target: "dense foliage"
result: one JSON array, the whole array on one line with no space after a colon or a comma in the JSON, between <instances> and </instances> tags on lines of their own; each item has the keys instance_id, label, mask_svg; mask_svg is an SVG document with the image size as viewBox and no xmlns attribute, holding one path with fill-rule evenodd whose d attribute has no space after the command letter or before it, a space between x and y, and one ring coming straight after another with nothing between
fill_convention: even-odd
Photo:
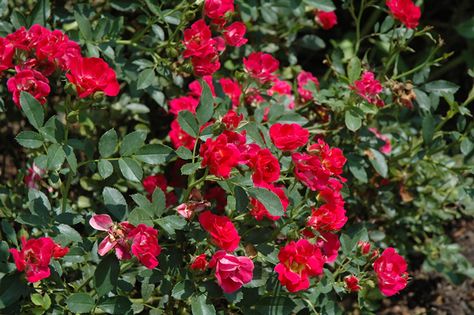
<instances>
[{"instance_id":1,"label":"dense foliage","mask_svg":"<svg viewBox=\"0 0 474 315\"><path fill-rule=\"evenodd\" d=\"M5 313L214 314L341 314L357 308L367 315L376 312L382 299L396 295L408 285L415 269L439 272L456 284L474 275L474 269L446 233L454 221L474 216L473 186L474 124L469 106L474 100L474 92L442 78L432 79L432 69L442 69L452 54L444 50L444 41L423 18L429 7L411 0L360 0L241 1L227 0L183 1L110 1L86 3L71 1L64 5L45 0L21 2L2 0L0 4L0 117L2 124L0 202L1 225L0 258L0 309ZM474 39L474 19L460 21L456 29L465 39Z\"/></svg>"}]
</instances>

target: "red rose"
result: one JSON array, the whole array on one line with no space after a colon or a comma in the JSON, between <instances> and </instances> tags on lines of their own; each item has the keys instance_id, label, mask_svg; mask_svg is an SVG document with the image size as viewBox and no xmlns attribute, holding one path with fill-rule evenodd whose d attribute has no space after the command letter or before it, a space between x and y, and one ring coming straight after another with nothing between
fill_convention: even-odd
<instances>
[{"instance_id":1,"label":"red rose","mask_svg":"<svg viewBox=\"0 0 474 315\"><path fill-rule=\"evenodd\" d=\"M246 27L244 23L240 22L235 22L230 25L226 27L225 28L223 34L224 34L224 38L227 44L231 46L239 47L243 45L248 41L244 36L246 32Z\"/></svg>"},{"instance_id":2,"label":"red rose","mask_svg":"<svg viewBox=\"0 0 474 315\"><path fill-rule=\"evenodd\" d=\"M213 201L213 208L218 212L222 212L224 211L227 204L227 199L226 195L225 190L220 187L219 185L215 185L206 189L206 193L204 194L204 198L209 201Z\"/></svg>"},{"instance_id":3,"label":"red rose","mask_svg":"<svg viewBox=\"0 0 474 315\"><path fill-rule=\"evenodd\" d=\"M240 103L240 97L242 92L239 84L237 81L227 78L223 78L219 80L219 82L222 87L223 92L231 99L233 107L237 107Z\"/></svg>"},{"instance_id":4,"label":"red rose","mask_svg":"<svg viewBox=\"0 0 474 315\"><path fill-rule=\"evenodd\" d=\"M146 268L152 269L158 266L158 261L157 257L161 253L161 248L158 244L158 231L153 228L148 226L144 224L139 224L138 226L130 231L127 236L131 241L131 251Z\"/></svg>"},{"instance_id":5,"label":"red rose","mask_svg":"<svg viewBox=\"0 0 474 315\"><path fill-rule=\"evenodd\" d=\"M292 156L294 167L295 177L299 180L305 185L309 188L314 191L324 189L326 186L330 177L330 173L325 170L321 162L320 157L302 153L294 153Z\"/></svg>"},{"instance_id":6,"label":"red rose","mask_svg":"<svg viewBox=\"0 0 474 315\"><path fill-rule=\"evenodd\" d=\"M204 9L204 14L211 19L219 21L221 19L229 12L234 12L234 0L205 0Z\"/></svg>"},{"instance_id":7,"label":"red rose","mask_svg":"<svg viewBox=\"0 0 474 315\"><path fill-rule=\"evenodd\" d=\"M197 107L199 103L199 100L192 97L186 96L183 96L176 98L169 101L169 112L177 116L180 111L187 110L193 113L195 113Z\"/></svg>"},{"instance_id":8,"label":"red rose","mask_svg":"<svg viewBox=\"0 0 474 315\"><path fill-rule=\"evenodd\" d=\"M207 267L208 265L207 258L206 254L201 254L195 258L193 262L190 266L191 269L193 270L197 270L204 271Z\"/></svg>"},{"instance_id":9,"label":"red rose","mask_svg":"<svg viewBox=\"0 0 474 315\"><path fill-rule=\"evenodd\" d=\"M280 176L280 165L277 158L273 155L269 149L261 149L250 159L250 165L253 170L253 174L252 176L253 182L257 185L264 183L272 183L278 180Z\"/></svg>"},{"instance_id":10,"label":"red rose","mask_svg":"<svg viewBox=\"0 0 474 315\"><path fill-rule=\"evenodd\" d=\"M202 163L202 167L209 167L210 173L219 177L228 178L233 167L238 165L240 157L240 152L235 144L228 142L228 138L225 134L221 134L214 140L210 138L200 147L200 154L203 158Z\"/></svg>"},{"instance_id":11,"label":"red rose","mask_svg":"<svg viewBox=\"0 0 474 315\"><path fill-rule=\"evenodd\" d=\"M322 274L323 270L324 259L318 246L311 244L307 239L302 239L295 242L293 241L281 248L278 257L280 263L276 265L275 270L279 275L278 278L281 284L287 288L289 292L295 292L309 288L309 277L316 276Z\"/></svg>"},{"instance_id":12,"label":"red rose","mask_svg":"<svg viewBox=\"0 0 474 315\"><path fill-rule=\"evenodd\" d=\"M5 70L10 68L13 66L12 61L15 50L13 45L9 43L9 41L4 38L0 37L0 73Z\"/></svg>"},{"instance_id":13,"label":"red rose","mask_svg":"<svg viewBox=\"0 0 474 315\"><path fill-rule=\"evenodd\" d=\"M11 43L15 49L25 50L29 50L31 48L30 45L30 35L26 28L22 26L22 27L12 33L7 35L6 37L7 41Z\"/></svg>"},{"instance_id":14,"label":"red rose","mask_svg":"<svg viewBox=\"0 0 474 315\"><path fill-rule=\"evenodd\" d=\"M204 211L206 212L201 213L198 220L202 226L211 236L212 242L217 246L222 249L227 251L231 251L235 250L238 246L240 241L240 237L232 222L228 217L224 216L215 215L209 211Z\"/></svg>"},{"instance_id":15,"label":"red rose","mask_svg":"<svg viewBox=\"0 0 474 315\"><path fill-rule=\"evenodd\" d=\"M404 258L398 254L394 248L386 248L380 257L375 260L373 266L378 278L378 283L380 291L386 296L391 296L397 293L406 287L408 275L407 272L407 264Z\"/></svg>"},{"instance_id":16,"label":"red rose","mask_svg":"<svg viewBox=\"0 0 474 315\"><path fill-rule=\"evenodd\" d=\"M75 85L79 98L84 98L98 91L104 92L108 96L116 96L119 92L120 87L116 77L115 71L101 58L77 58L72 62L70 64L70 72L65 75L71 83Z\"/></svg>"},{"instance_id":17,"label":"red rose","mask_svg":"<svg viewBox=\"0 0 474 315\"><path fill-rule=\"evenodd\" d=\"M319 87L319 82L317 78L313 76L310 72L302 71L297 75L298 91L299 95L302 102L307 102L312 100L313 98L313 94L310 90L306 89L306 86L310 81L313 82L316 87Z\"/></svg>"},{"instance_id":18,"label":"red rose","mask_svg":"<svg viewBox=\"0 0 474 315\"><path fill-rule=\"evenodd\" d=\"M228 130L232 130L236 129L239 125L243 118L243 114L238 115L235 111L231 110L229 110L222 118L222 122L226 127Z\"/></svg>"},{"instance_id":19,"label":"red rose","mask_svg":"<svg viewBox=\"0 0 474 315\"><path fill-rule=\"evenodd\" d=\"M212 38L211 30L210 29L203 19L201 19L192 24L190 28L186 29L184 32L184 38L183 43L186 49L183 53L184 58L188 58L192 56L201 57L205 57L214 54L214 41Z\"/></svg>"},{"instance_id":20,"label":"red rose","mask_svg":"<svg viewBox=\"0 0 474 315\"><path fill-rule=\"evenodd\" d=\"M326 142L319 138L317 143L312 145L308 148L308 152L312 155L318 156L321 160L322 165L325 171L329 174L333 176L338 176L342 174L343 168L347 160L344 156L342 150L338 148L330 148Z\"/></svg>"},{"instance_id":21,"label":"red rose","mask_svg":"<svg viewBox=\"0 0 474 315\"><path fill-rule=\"evenodd\" d=\"M272 82L272 87L266 91L269 96L273 96L274 94L287 95L292 95L292 87L290 83L288 82L275 77Z\"/></svg>"},{"instance_id":22,"label":"red rose","mask_svg":"<svg viewBox=\"0 0 474 315\"><path fill-rule=\"evenodd\" d=\"M186 133L184 130L182 130L177 119L176 119L174 120L173 120L170 126L171 128L169 132L170 141L175 149L180 148L178 147L183 146L189 149L189 150L193 150L195 143L195 138Z\"/></svg>"},{"instance_id":23,"label":"red rose","mask_svg":"<svg viewBox=\"0 0 474 315\"><path fill-rule=\"evenodd\" d=\"M383 89L381 83L375 78L374 73L369 71L365 71L362 75L360 80L354 81L354 85L350 86L352 90L356 91L357 94L368 102L375 105L379 107L383 107L385 102L380 98L379 94Z\"/></svg>"},{"instance_id":24,"label":"red rose","mask_svg":"<svg viewBox=\"0 0 474 315\"><path fill-rule=\"evenodd\" d=\"M340 248L341 244L337 235L332 233L322 232L324 233L320 233L320 236L317 241L317 245L320 247L325 263L332 263L336 260L338 256L338 252Z\"/></svg>"},{"instance_id":25,"label":"red rose","mask_svg":"<svg viewBox=\"0 0 474 315\"><path fill-rule=\"evenodd\" d=\"M20 99L20 95L21 91L25 91L29 93L42 104L46 103L46 98L50 92L49 80L45 76L39 72L35 70L24 68L26 69L19 69L17 66L17 73L7 81L7 87L9 92L13 93L13 99L17 107L21 108Z\"/></svg>"},{"instance_id":26,"label":"red rose","mask_svg":"<svg viewBox=\"0 0 474 315\"><path fill-rule=\"evenodd\" d=\"M261 202L254 198L251 198L250 201L252 208L250 213L257 221L261 221L265 217L269 218L268 219L276 221L281 217L279 216L275 216L271 215L264 205ZM286 211L289 201L283 189L272 185L264 184L261 187L267 188L278 196L282 205L284 211Z\"/></svg>"},{"instance_id":27,"label":"red rose","mask_svg":"<svg viewBox=\"0 0 474 315\"><path fill-rule=\"evenodd\" d=\"M343 207L325 204L316 209L313 207L311 216L308 219L308 226L310 226L318 231L338 231L344 226L348 219L346 215L346 211Z\"/></svg>"},{"instance_id":28,"label":"red rose","mask_svg":"<svg viewBox=\"0 0 474 315\"><path fill-rule=\"evenodd\" d=\"M200 98L202 93L202 89L201 84L199 80L194 80L188 85L189 91L190 89L189 95L194 98L198 99ZM212 94L214 97L216 96L212 76L208 75L202 77L202 80L206 82L210 89Z\"/></svg>"},{"instance_id":29,"label":"red rose","mask_svg":"<svg viewBox=\"0 0 474 315\"><path fill-rule=\"evenodd\" d=\"M337 17L334 11L329 11L329 12L318 10L316 10L315 15L315 19L318 24L325 30L328 30L334 27L337 23Z\"/></svg>"},{"instance_id":30,"label":"red rose","mask_svg":"<svg viewBox=\"0 0 474 315\"><path fill-rule=\"evenodd\" d=\"M299 125L294 123L290 124L284 124L276 123L270 127L269 133L272 141L279 150L286 151L293 151L304 145L308 142L309 136L309 131Z\"/></svg>"},{"instance_id":31,"label":"red rose","mask_svg":"<svg viewBox=\"0 0 474 315\"><path fill-rule=\"evenodd\" d=\"M386 4L394 18L400 21L408 28L416 28L419 22L421 16L421 12L420 8L414 4L412 0L386 0Z\"/></svg>"},{"instance_id":32,"label":"red rose","mask_svg":"<svg viewBox=\"0 0 474 315\"><path fill-rule=\"evenodd\" d=\"M193 66L194 74L197 76L202 76L211 75L217 71L220 67L219 57L217 53L216 54L205 56L207 57L192 57L191 60Z\"/></svg>"},{"instance_id":33,"label":"red rose","mask_svg":"<svg viewBox=\"0 0 474 315\"><path fill-rule=\"evenodd\" d=\"M215 275L219 285L220 285L224 292L228 294L236 291L241 288L244 284L248 283L252 280L254 265L250 258L243 256L238 257L227 253L221 250L215 253L209 263L209 267L215 268Z\"/></svg>"},{"instance_id":34,"label":"red rose","mask_svg":"<svg viewBox=\"0 0 474 315\"><path fill-rule=\"evenodd\" d=\"M366 255L370 253L371 247L371 246L370 242L360 241L359 241L357 245L363 255Z\"/></svg>"},{"instance_id":35,"label":"red rose","mask_svg":"<svg viewBox=\"0 0 474 315\"><path fill-rule=\"evenodd\" d=\"M349 292L356 292L360 290L361 288L359 285L359 280L356 276L352 275L344 277L344 280L346 287Z\"/></svg>"},{"instance_id":36,"label":"red rose","mask_svg":"<svg viewBox=\"0 0 474 315\"><path fill-rule=\"evenodd\" d=\"M70 248L63 248L57 244L49 237L43 237L38 239L29 239L27 242L25 238L21 238L22 247L20 251L16 249L11 249L9 250L13 257L18 271L25 271L26 277L28 282L37 282L50 276L49 264L52 258L60 258L67 254Z\"/></svg>"},{"instance_id":37,"label":"red rose","mask_svg":"<svg viewBox=\"0 0 474 315\"><path fill-rule=\"evenodd\" d=\"M273 80L275 77L274 73L278 70L279 66L279 62L272 55L260 52L252 52L248 57L243 59L244 66L246 71L250 74L250 76L257 80L261 83L266 83Z\"/></svg>"}]
</instances>

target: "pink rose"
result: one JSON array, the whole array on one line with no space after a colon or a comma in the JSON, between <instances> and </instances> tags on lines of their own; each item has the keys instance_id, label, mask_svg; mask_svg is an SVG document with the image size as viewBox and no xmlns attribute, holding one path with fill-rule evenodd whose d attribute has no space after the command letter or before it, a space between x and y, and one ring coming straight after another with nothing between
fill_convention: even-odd
<instances>
[{"instance_id":1,"label":"pink rose","mask_svg":"<svg viewBox=\"0 0 474 315\"><path fill-rule=\"evenodd\" d=\"M243 256L238 257L233 255L227 254L225 251L221 250L214 254L209 264L209 268L215 268L215 275L219 284L225 293L231 293L241 288L244 284L248 283L252 280L254 265L250 258Z\"/></svg>"}]
</instances>

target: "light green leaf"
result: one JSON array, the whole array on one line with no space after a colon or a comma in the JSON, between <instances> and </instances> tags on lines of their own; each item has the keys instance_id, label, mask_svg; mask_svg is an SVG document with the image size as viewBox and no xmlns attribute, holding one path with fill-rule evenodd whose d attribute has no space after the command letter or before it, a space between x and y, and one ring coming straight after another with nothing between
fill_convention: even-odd
<instances>
[{"instance_id":1,"label":"light green leaf","mask_svg":"<svg viewBox=\"0 0 474 315\"><path fill-rule=\"evenodd\" d=\"M105 187L103 191L103 196L105 205L110 211L113 216L119 221L120 221L124 218L125 214L128 210L128 207L125 199L121 193L117 189L110 187Z\"/></svg>"},{"instance_id":2,"label":"light green leaf","mask_svg":"<svg viewBox=\"0 0 474 315\"><path fill-rule=\"evenodd\" d=\"M206 294L201 294L203 295L196 296L192 296L191 299L191 306L192 314L195 315L215 315L216 313L214 305L210 304L207 304L206 298L207 300Z\"/></svg>"},{"instance_id":3,"label":"light green leaf","mask_svg":"<svg viewBox=\"0 0 474 315\"><path fill-rule=\"evenodd\" d=\"M99 141L99 152L101 156L101 157L105 158L110 156L115 153L118 141L117 133L114 129L110 129L102 135Z\"/></svg>"},{"instance_id":4,"label":"light green leaf","mask_svg":"<svg viewBox=\"0 0 474 315\"><path fill-rule=\"evenodd\" d=\"M94 307L95 306L95 302L94 300L89 294L85 293L74 293L68 297L66 301L69 310L74 313L90 313Z\"/></svg>"},{"instance_id":5,"label":"light green leaf","mask_svg":"<svg viewBox=\"0 0 474 315\"><path fill-rule=\"evenodd\" d=\"M362 120L351 111L350 110L345 112L345 123L348 129L354 132L355 131L356 131L360 128L362 124Z\"/></svg>"},{"instance_id":6,"label":"light green leaf","mask_svg":"<svg viewBox=\"0 0 474 315\"><path fill-rule=\"evenodd\" d=\"M131 181L138 182L140 182L143 176L143 171L141 165L136 161L130 158L124 157L126 158L119 159L118 163L123 176L127 179Z\"/></svg>"},{"instance_id":7,"label":"light green leaf","mask_svg":"<svg viewBox=\"0 0 474 315\"><path fill-rule=\"evenodd\" d=\"M47 153L47 168L50 170L57 170L61 167L64 162L66 155L61 145L57 144L53 144L48 148Z\"/></svg>"},{"instance_id":8,"label":"light green leaf","mask_svg":"<svg viewBox=\"0 0 474 315\"><path fill-rule=\"evenodd\" d=\"M129 156L137 152L144 144L146 137L147 136L145 132L141 131L135 131L126 135L123 140L120 146L120 155L123 156Z\"/></svg>"},{"instance_id":9,"label":"light green leaf","mask_svg":"<svg viewBox=\"0 0 474 315\"><path fill-rule=\"evenodd\" d=\"M104 179L105 179L112 175L113 171L113 166L111 162L107 160L100 160L98 163L98 169L100 176Z\"/></svg>"},{"instance_id":10,"label":"light green leaf","mask_svg":"<svg viewBox=\"0 0 474 315\"><path fill-rule=\"evenodd\" d=\"M27 148L34 149L41 147L43 144L43 138L39 133L32 131L22 131L15 138L18 143L22 146Z\"/></svg>"},{"instance_id":11,"label":"light green leaf","mask_svg":"<svg viewBox=\"0 0 474 315\"><path fill-rule=\"evenodd\" d=\"M154 82L155 78L155 73L154 69L149 69L149 68L140 72L138 76L137 83L137 88L138 90L147 88L149 86Z\"/></svg>"}]
</instances>

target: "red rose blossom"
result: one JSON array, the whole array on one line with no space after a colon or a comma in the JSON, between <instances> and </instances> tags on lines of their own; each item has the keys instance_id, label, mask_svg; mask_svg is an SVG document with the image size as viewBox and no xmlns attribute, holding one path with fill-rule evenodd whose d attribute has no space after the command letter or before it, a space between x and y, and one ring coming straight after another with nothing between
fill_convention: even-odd
<instances>
[{"instance_id":1,"label":"red rose blossom","mask_svg":"<svg viewBox=\"0 0 474 315\"><path fill-rule=\"evenodd\" d=\"M193 113L195 113L199 103L199 100L195 98L187 96L182 96L177 98L176 98L169 101L169 112L177 116L180 111L187 110Z\"/></svg>"},{"instance_id":2,"label":"red rose blossom","mask_svg":"<svg viewBox=\"0 0 474 315\"><path fill-rule=\"evenodd\" d=\"M223 92L231 99L233 107L237 107L239 105L240 101L240 97L242 93L241 88L238 82L234 80L227 78L223 78L219 80L219 82L222 87Z\"/></svg>"},{"instance_id":3,"label":"red rose blossom","mask_svg":"<svg viewBox=\"0 0 474 315\"><path fill-rule=\"evenodd\" d=\"M98 255L103 256L111 250L115 249L116 257L120 260L127 260L131 258L130 249L130 245L128 241L128 236L130 231L135 228L135 226L127 222L114 223L109 215L105 214L96 214L91 217L89 224L95 229L101 231L105 231L108 233L107 237L102 240L98 247Z\"/></svg>"},{"instance_id":4,"label":"red rose blossom","mask_svg":"<svg viewBox=\"0 0 474 315\"><path fill-rule=\"evenodd\" d=\"M332 233L322 232L324 233L320 233L320 237L317 239L317 243L316 244L320 247L325 263L332 263L337 259L339 250L341 245L341 244L337 235Z\"/></svg>"},{"instance_id":5,"label":"red rose blossom","mask_svg":"<svg viewBox=\"0 0 474 315\"><path fill-rule=\"evenodd\" d=\"M183 146L189 149L189 150L193 150L195 142L195 138L191 136L183 130L182 129L177 119L173 120L170 126L169 136L172 144L175 149L180 148L178 147Z\"/></svg>"},{"instance_id":6,"label":"red rose blossom","mask_svg":"<svg viewBox=\"0 0 474 315\"><path fill-rule=\"evenodd\" d=\"M157 257L161 253L161 248L158 244L158 231L151 227L144 224L139 224L138 226L130 231L127 236L131 243L131 251L146 268L152 269L158 266L158 261Z\"/></svg>"},{"instance_id":7,"label":"red rose blossom","mask_svg":"<svg viewBox=\"0 0 474 315\"><path fill-rule=\"evenodd\" d=\"M257 221L261 221L265 217L269 219L274 221L279 220L280 216L271 215L267 208L259 201L255 198L251 198L250 203L252 207L250 213ZM276 194L279 198L282 205L284 211L286 212L289 202L288 198L282 188L272 185L262 183L261 187L266 188Z\"/></svg>"},{"instance_id":8,"label":"red rose blossom","mask_svg":"<svg viewBox=\"0 0 474 315\"><path fill-rule=\"evenodd\" d=\"M116 77L115 71L101 58L77 58L70 65L70 72L65 75L71 83L75 85L79 98L84 98L98 91L104 92L108 96L116 96L119 92L120 87Z\"/></svg>"},{"instance_id":9,"label":"red rose blossom","mask_svg":"<svg viewBox=\"0 0 474 315\"><path fill-rule=\"evenodd\" d=\"M276 123L271 126L269 131L271 139L277 148L283 151L293 151L303 146L308 142L309 136L309 132L305 129L299 125L294 123L290 124L284 124Z\"/></svg>"},{"instance_id":10,"label":"red rose blossom","mask_svg":"<svg viewBox=\"0 0 474 315\"><path fill-rule=\"evenodd\" d=\"M359 280L356 276L352 275L344 277L344 280L346 287L349 292L358 292L361 288L359 285Z\"/></svg>"},{"instance_id":11,"label":"red rose blossom","mask_svg":"<svg viewBox=\"0 0 474 315\"><path fill-rule=\"evenodd\" d=\"M279 62L272 55L260 52L252 52L248 57L243 59L244 66L246 71L250 74L250 76L257 80L261 83L266 83L273 80L275 77L274 73L278 70L279 66Z\"/></svg>"},{"instance_id":12,"label":"red rose blossom","mask_svg":"<svg viewBox=\"0 0 474 315\"><path fill-rule=\"evenodd\" d=\"M234 0L205 0L204 9L204 14L211 19L216 20L217 24L221 24L220 20L225 18L226 14L234 11Z\"/></svg>"},{"instance_id":13,"label":"red rose blossom","mask_svg":"<svg viewBox=\"0 0 474 315\"><path fill-rule=\"evenodd\" d=\"M280 176L280 165L277 158L273 155L269 149L260 149L250 160L250 167L252 168L253 172L252 178L254 183L257 185L264 183L270 184L278 180Z\"/></svg>"},{"instance_id":14,"label":"red rose blossom","mask_svg":"<svg viewBox=\"0 0 474 315\"><path fill-rule=\"evenodd\" d=\"M12 60L15 50L13 45L9 43L9 41L4 38L0 37L0 73L5 70L10 68L13 66L12 61Z\"/></svg>"},{"instance_id":15,"label":"red rose blossom","mask_svg":"<svg viewBox=\"0 0 474 315\"><path fill-rule=\"evenodd\" d=\"M335 13L335 11L330 11L328 12L320 10L316 10L315 15L315 19L318 24L325 30L328 30L334 27L337 23L337 17Z\"/></svg>"},{"instance_id":16,"label":"red rose blossom","mask_svg":"<svg viewBox=\"0 0 474 315\"><path fill-rule=\"evenodd\" d=\"M406 287L408 275L407 272L407 264L404 258L398 254L394 248L387 248L374 262L373 266L378 279L379 290L386 296L390 296L394 295Z\"/></svg>"},{"instance_id":17,"label":"red rose blossom","mask_svg":"<svg viewBox=\"0 0 474 315\"><path fill-rule=\"evenodd\" d=\"M379 94L383 89L381 84L375 77L374 73L369 71L365 71L362 75L360 80L354 81L354 85L349 87L353 90L360 96L368 102L375 105L379 107L383 107L385 102L380 98Z\"/></svg>"},{"instance_id":18,"label":"red rose blossom","mask_svg":"<svg viewBox=\"0 0 474 315\"><path fill-rule=\"evenodd\" d=\"M209 211L205 211L199 215L198 219L203 228L210 234L213 245L214 244L220 248L227 251L234 251L238 246L240 241L240 237L232 222L228 217L224 216L215 215Z\"/></svg>"},{"instance_id":19,"label":"red rose blossom","mask_svg":"<svg viewBox=\"0 0 474 315\"><path fill-rule=\"evenodd\" d=\"M312 100L313 98L313 94L310 90L306 89L306 86L310 81L313 82L316 87L319 87L319 82L317 78L313 76L310 72L302 71L297 75L298 91L299 95L302 102L307 102Z\"/></svg>"},{"instance_id":20,"label":"red rose blossom","mask_svg":"<svg viewBox=\"0 0 474 315\"><path fill-rule=\"evenodd\" d=\"M46 98L50 92L49 80L40 72L32 69L24 68L26 69L21 69L17 67L17 73L7 81L7 87L9 92L13 93L13 100L17 107L21 109L20 98L21 91L27 92L30 94L42 104L46 103Z\"/></svg>"},{"instance_id":21,"label":"red rose blossom","mask_svg":"<svg viewBox=\"0 0 474 315\"><path fill-rule=\"evenodd\" d=\"M228 130L232 130L236 129L239 125L243 118L243 114L238 115L235 111L231 110L230 110L223 116L221 122L225 125Z\"/></svg>"},{"instance_id":22,"label":"red rose blossom","mask_svg":"<svg viewBox=\"0 0 474 315\"><path fill-rule=\"evenodd\" d=\"M296 242L292 241L280 249L278 256L280 263L276 264L275 271L279 274L278 278L281 284L286 287L289 292L295 292L307 289L309 288L309 277L316 276L322 274L323 270L324 259L318 246L310 243L307 239L301 239Z\"/></svg>"},{"instance_id":23,"label":"red rose blossom","mask_svg":"<svg viewBox=\"0 0 474 315\"><path fill-rule=\"evenodd\" d=\"M246 31L246 27L244 23L240 22L235 22L230 25L226 27L225 28L223 34L224 34L224 38L227 44L231 46L239 47L243 45L248 41L244 36Z\"/></svg>"},{"instance_id":24,"label":"red rose blossom","mask_svg":"<svg viewBox=\"0 0 474 315\"><path fill-rule=\"evenodd\" d=\"M190 96L198 100L200 99L202 92L202 88L201 84L199 80L194 80L188 85L189 91L190 89L189 96ZM202 76L202 80L206 82L206 83L210 89L213 96L215 97L216 95L214 86L212 76L208 75Z\"/></svg>"},{"instance_id":25,"label":"red rose blossom","mask_svg":"<svg viewBox=\"0 0 474 315\"><path fill-rule=\"evenodd\" d=\"M421 12L420 8L414 4L412 0L386 0L386 4L394 18L400 21L408 28L414 29L418 26L419 20L421 16Z\"/></svg>"},{"instance_id":26,"label":"red rose blossom","mask_svg":"<svg viewBox=\"0 0 474 315\"><path fill-rule=\"evenodd\" d=\"M228 178L233 167L238 165L240 157L240 152L235 144L230 142L225 134L221 134L214 140L210 138L203 143L200 149L200 154L203 158L202 163L202 167L208 167L211 174L225 178Z\"/></svg>"},{"instance_id":27,"label":"red rose blossom","mask_svg":"<svg viewBox=\"0 0 474 315\"><path fill-rule=\"evenodd\" d=\"M241 288L244 284L248 283L252 280L254 267L252 260L244 256L235 256L227 253L221 250L216 252L209 263L209 268L215 268L215 275L218 283L225 293L229 294L234 292Z\"/></svg>"},{"instance_id":28,"label":"red rose blossom","mask_svg":"<svg viewBox=\"0 0 474 315\"><path fill-rule=\"evenodd\" d=\"M69 248L64 248L57 244L49 237L43 237L36 239L30 239L27 241L23 236L21 239L22 247L20 251L14 248L9 250L12 255L18 271L25 271L27 282L36 282L49 277L50 275L50 270L49 265L52 258L61 258L69 252Z\"/></svg>"},{"instance_id":29,"label":"red rose blossom","mask_svg":"<svg viewBox=\"0 0 474 315\"><path fill-rule=\"evenodd\" d=\"M316 230L321 232L324 231L338 231L344 226L348 219L344 208L336 205L325 204L317 208L313 208L311 215L308 219L307 224Z\"/></svg>"},{"instance_id":30,"label":"red rose blossom","mask_svg":"<svg viewBox=\"0 0 474 315\"><path fill-rule=\"evenodd\" d=\"M198 270L203 271L207 269L208 265L207 258L206 254L202 254L198 256L194 259L194 260L190 266L190 269L194 270Z\"/></svg>"}]
</instances>

